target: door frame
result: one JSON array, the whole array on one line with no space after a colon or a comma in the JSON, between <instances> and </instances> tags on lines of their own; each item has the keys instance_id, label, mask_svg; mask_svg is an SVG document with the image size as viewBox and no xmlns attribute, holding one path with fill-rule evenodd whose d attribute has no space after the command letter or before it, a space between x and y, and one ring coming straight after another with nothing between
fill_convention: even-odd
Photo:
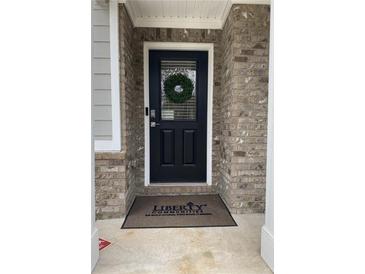
<instances>
[{"instance_id":1,"label":"door frame","mask_svg":"<svg viewBox=\"0 0 365 274\"><path fill-rule=\"evenodd\" d=\"M163 50L186 51L208 51L208 72L207 95L207 143L206 184L208 185L212 185L212 143L213 109L213 96L214 50L214 43L198 43L176 42L148 42L144 41L144 94L144 110L148 107L150 110L149 99L149 50ZM144 160L144 186L150 186L150 132L149 115L147 116L144 112L144 151L145 155ZM185 183L174 183L174 185L188 185ZM170 184L163 184L167 186Z\"/></svg>"}]
</instances>

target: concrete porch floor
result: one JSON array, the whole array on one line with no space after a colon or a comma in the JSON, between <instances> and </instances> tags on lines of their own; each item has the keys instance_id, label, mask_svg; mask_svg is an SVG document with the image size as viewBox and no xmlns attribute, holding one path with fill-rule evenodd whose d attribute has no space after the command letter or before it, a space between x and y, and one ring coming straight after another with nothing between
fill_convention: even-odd
<instances>
[{"instance_id":1,"label":"concrete porch floor","mask_svg":"<svg viewBox=\"0 0 365 274\"><path fill-rule=\"evenodd\" d=\"M231 274L259 274L272 273L260 256L260 231L265 219L263 214L232 215L239 226L235 227L176 228L152 229L132 229L124 230L120 229L124 219L99 220L96 224L99 230L99 237L112 242L112 244L100 251L100 257L93 274L119 274L123 273L134 274L150 273L163 274L204 274L208 273Z\"/></svg>"}]
</instances>

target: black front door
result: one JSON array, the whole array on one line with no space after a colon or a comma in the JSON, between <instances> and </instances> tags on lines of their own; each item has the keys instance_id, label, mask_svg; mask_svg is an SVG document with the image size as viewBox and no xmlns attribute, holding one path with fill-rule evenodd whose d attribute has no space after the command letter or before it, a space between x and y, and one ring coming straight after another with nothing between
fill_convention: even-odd
<instances>
[{"instance_id":1,"label":"black front door","mask_svg":"<svg viewBox=\"0 0 365 274\"><path fill-rule=\"evenodd\" d=\"M150 137L150 182L206 182L206 175L207 101L207 75L208 53L201 51L166 51L150 50L149 55L149 63Z\"/></svg>"}]
</instances>

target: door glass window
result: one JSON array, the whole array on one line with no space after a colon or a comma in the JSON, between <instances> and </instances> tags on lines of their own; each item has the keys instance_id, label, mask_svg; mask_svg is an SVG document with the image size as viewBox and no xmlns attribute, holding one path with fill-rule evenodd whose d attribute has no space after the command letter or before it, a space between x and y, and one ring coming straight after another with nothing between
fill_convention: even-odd
<instances>
[{"instance_id":1,"label":"door glass window","mask_svg":"<svg viewBox=\"0 0 365 274\"><path fill-rule=\"evenodd\" d=\"M161 120L196 120L196 61L192 60L161 60Z\"/></svg>"}]
</instances>

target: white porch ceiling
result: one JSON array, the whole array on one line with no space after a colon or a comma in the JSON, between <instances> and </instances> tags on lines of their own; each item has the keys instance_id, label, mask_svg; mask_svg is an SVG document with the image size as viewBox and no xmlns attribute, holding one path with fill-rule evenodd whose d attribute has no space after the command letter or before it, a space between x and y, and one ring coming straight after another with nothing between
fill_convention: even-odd
<instances>
[{"instance_id":1,"label":"white porch ceiling","mask_svg":"<svg viewBox=\"0 0 365 274\"><path fill-rule=\"evenodd\" d=\"M222 29L230 9L233 4L270 4L270 0L119 0L119 2L125 3L129 14L135 27L154 27L177 28L195 28L218 29Z\"/></svg>"}]
</instances>

